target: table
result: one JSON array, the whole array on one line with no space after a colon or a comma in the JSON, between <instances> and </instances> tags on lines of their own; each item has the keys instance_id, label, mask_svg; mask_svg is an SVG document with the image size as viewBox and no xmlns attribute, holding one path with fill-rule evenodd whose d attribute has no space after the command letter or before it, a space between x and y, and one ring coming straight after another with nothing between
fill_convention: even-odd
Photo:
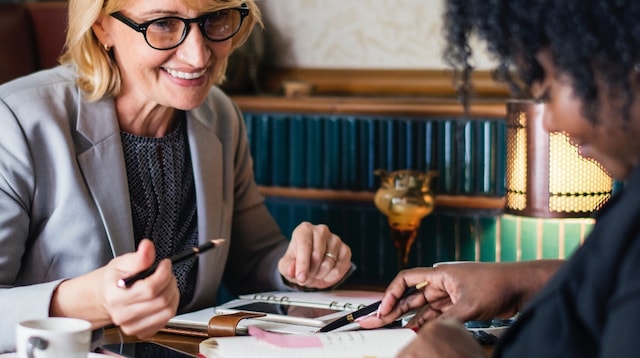
<instances>
[{"instance_id":1,"label":"table","mask_svg":"<svg viewBox=\"0 0 640 358\"><path fill-rule=\"evenodd\" d=\"M150 339L148 341L156 342L188 353L197 356L199 351L199 343L206 338L198 337L194 337L183 335L171 334L159 332ZM140 341L139 339L124 335L118 328L110 328L105 330L105 336L104 334L103 344L120 343L126 343Z\"/></svg>"},{"instance_id":2,"label":"table","mask_svg":"<svg viewBox=\"0 0 640 358\"><path fill-rule=\"evenodd\" d=\"M197 356L199 351L199 343L205 338L159 332L150 339L148 340L150 341L162 344L188 353ZM125 335L116 328L110 328L105 330L105 335L103 341L104 344L115 343L124 343L140 341L139 339ZM484 346L486 357L492 357L493 346Z\"/></svg>"}]
</instances>

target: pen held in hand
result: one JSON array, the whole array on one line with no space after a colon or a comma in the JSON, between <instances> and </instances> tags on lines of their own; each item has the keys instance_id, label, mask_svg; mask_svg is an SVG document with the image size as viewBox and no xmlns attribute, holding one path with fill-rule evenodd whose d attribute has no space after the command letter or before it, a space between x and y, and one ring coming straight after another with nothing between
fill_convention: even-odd
<instances>
[{"instance_id":1,"label":"pen held in hand","mask_svg":"<svg viewBox=\"0 0 640 358\"><path fill-rule=\"evenodd\" d=\"M368 315L376 311L379 307L382 301L378 301L374 303L350 313L333 321L321 328L318 332L329 332L342 327L353 322L357 319L364 316ZM399 301L417 292L428 285L430 283L427 281L423 281L414 286L412 286L406 289L398 300Z\"/></svg>"},{"instance_id":2,"label":"pen held in hand","mask_svg":"<svg viewBox=\"0 0 640 358\"><path fill-rule=\"evenodd\" d=\"M175 255L170 258L172 265L175 265L182 262L196 257L200 254L216 247L223 243L226 239L213 239L202 245L184 251ZM156 271L159 262L155 262L151 267L132 276L118 280L117 285L118 287L125 288L129 287L137 281L150 276Z\"/></svg>"}]
</instances>

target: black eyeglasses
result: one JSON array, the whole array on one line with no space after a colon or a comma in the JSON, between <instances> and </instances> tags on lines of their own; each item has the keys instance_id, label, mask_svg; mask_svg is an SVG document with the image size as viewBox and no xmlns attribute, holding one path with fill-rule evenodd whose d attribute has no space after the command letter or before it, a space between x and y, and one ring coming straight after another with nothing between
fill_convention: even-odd
<instances>
[{"instance_id":1,"label":"black eyeglasses","mask_svg":"<svg viewBox=\"0 0 640 358\"><path fill-rule=\"evenodd\" d=\"M138 32L142 33L149 46L158 50L170 50L180 45L186 38L191 28L190 23L197 23L200 30L204 37L211 41L217 42L224 41L234 36L239 30L245 17L249 15L249 7L244 3L240 8L234 8L226 9L204 14L196 18L188 19L177 17L165 17L156 19L139 24L119 12L112 13L111 16L117 19Z\"/></svg>"}]
</instances>

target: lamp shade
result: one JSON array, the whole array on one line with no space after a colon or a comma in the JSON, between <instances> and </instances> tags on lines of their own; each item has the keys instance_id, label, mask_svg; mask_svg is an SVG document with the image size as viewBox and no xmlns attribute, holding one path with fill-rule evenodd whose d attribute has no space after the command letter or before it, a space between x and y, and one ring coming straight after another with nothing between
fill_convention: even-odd
<instances>
[{"instance_id":1,"label":"lamp shade","mask_svg":"<svg viewBox=\"0 0 640 358\"><path fill-rule=\"evenodd\" d=\"M526 100L512 100L507 102L506 133L507 151L506 156L506 201L505 212L518 215L547 218L564 218L589 217L609 199L612 193L613 180L596 161L580 156L577 146L573 145L564 133L547 133L543 127L544 104Z\"/></svg>"}]
</instances>

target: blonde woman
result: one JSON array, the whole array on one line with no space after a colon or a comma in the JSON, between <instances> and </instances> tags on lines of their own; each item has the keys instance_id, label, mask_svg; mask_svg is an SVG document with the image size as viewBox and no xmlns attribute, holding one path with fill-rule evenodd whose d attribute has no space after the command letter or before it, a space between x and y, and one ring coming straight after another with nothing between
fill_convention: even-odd
<instances>
[{"instance_id":1,"label":"blonde woman","mask_svg":"<svg viewBox=\"0 0 640 358\"><path fill-rule=\"evenodd\" d=\"M222 281L234 293L288 288L290 284L324 289L337 283L350 268L351 249L323 225L301 224L287 241L269 214L255 185L245 128L238 108L215 85L223 80L229 54L245 41L255 24L260 23L260 13L253 0L125 0L91 1L70 0L67 45L61 66L10 82L0 87L0 299L3 315L0 325L0 352L13 350L15 324L23 319L50 316L71 316L89 320L96 329L113 323L132 336L150 337L175 314L214 305ZM225 244L191 261L172 267L168 257L214 238L225 238ZM161 261L155 273L127 288L119 288L116 281L150 267L156 261Z\"/></svg>"}]
</instances>

